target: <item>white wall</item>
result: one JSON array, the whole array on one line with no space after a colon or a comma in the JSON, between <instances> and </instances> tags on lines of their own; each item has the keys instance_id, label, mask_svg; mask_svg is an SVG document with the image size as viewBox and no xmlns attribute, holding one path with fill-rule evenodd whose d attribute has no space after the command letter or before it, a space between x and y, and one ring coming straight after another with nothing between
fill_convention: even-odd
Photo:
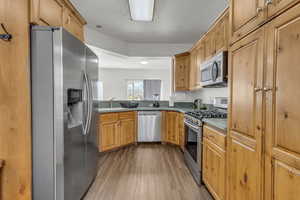
<instances>
[{"instance_id":1,"label":"white wall","mask_svg":"<svg viewBox=\"0 0 300 200\"><path fill-rule=\"evenodd\" d=\"M162 93L161 100L168 100L171 92L171 73L169 69L155 69L151 70L145 69L114 69L100 68L99 75L100 79L103 83L103 92L104 100L107 100L115 96L117 100L127 100L126 80L131 79L135 80L150 79L158 79L162 80Z\"/></svg>"},{"instance_id":2,"label":"white wall","mask_svg":"<svg viewBox=\"0 0 300 200\"><path fill-rule=\"evenodd\" d=\"M85 32L85 42L90 45L94 46L110 51L125 55L127 55L128 51L128 44L125 42L113 37L106 35L103 34L93 29L86 27L84 28Z\"/></svg>"}]
</instances>

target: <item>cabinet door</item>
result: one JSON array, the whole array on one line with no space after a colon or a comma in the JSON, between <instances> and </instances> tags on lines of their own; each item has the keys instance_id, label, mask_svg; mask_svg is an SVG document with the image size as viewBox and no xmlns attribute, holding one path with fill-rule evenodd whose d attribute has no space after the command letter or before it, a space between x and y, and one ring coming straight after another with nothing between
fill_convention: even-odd
<instances>
[{"instance_id":1,"label":"cabinet door","mask_svg":"<svg viewBox=\"0 0 300 200\"><path fill-rule=\"evenodd\" d=\"M63 10L63 5L61 1L59 0L31 0L31 22L37 24L41 25L56 26L62 26Z\"/></svg>"},{"instance_id":2,"label":"cabinet door","mask_svg":"<svg viewBox=\"0 0 300 200\"><path fill-rule=\"evenodd\" d=\"M215 145L208 140L204 138L203 145L203 180L209 190L216 200L221 200L225 199L225 152Z\"/></svg>"},{"instance_id":3,"label":"cabinet door","mask_svg":"<svg viewBox=\"0 0 300 200\"><path fill-rule=\"evenodd\" d=\"M189 82L190 80L189 86L190 90L193 90L197 89L198 70L197 67L197 49L195 49L191 52L190 59L190 73L189 77L190 75Z\"/></svg>"},{"instance_id":4,"label":"cabinet door","mask_svg":"<svg viewBox=\"0 0 300 200\"><path fill-rule=\"evenodd\" d=\"M99 140L100 147L100 151L104 151L112 149L118 146L119 145L118 134L118 122L112 122L114 123L109 123L101 124L100 127L100 138L99 136L100 142Z\"/></svg>"},{"instance_id":5,"label":"cabinet door","mask_svg":"<svg viewBox=\"0 0 300 200\"><path fill-rule=\"evenodd\" d=\"M300 5L298 4L272 21L267 28L267 65L265 86L266 106L266 125L265 130L266 134L266 160L265 164L266 178L266 200L274 199L278 200L285 199L294 200L299 199L299 193L300 147L299 143L300 139L300 110L299 103L300 93L299 89L300 81L299 77L300 73L299 65L300 61L299 53L300 49ZM287 192L285 197L283 192ZM274 184L271 180L275 180Z\"/></svg>"},{"instance_id":6,"label":"cabinet door","mask_svg":"<svg viewBox=\"0 0 300 200\"><path fill-rule=\"evenodd\" d=\"M205 60L207 60L213 56L214 46L213 36L213 32L210 31L205 37L204 39L205 47L204 45L205 49Z\"/></svg>"},{"instance_id":7,"label":"cabinet door","mask_svg":"<svg viewBox=\"0 0 300 200\"><path fill-rule=\"evenodd\" d=\"M230 31L231 41L232 43L245 36L245 35L253 30L266 19L264 10L265 4L264 0L231 0L230 3L230 24L231 22Z\"/></svg>"},{"instance_id":8,"label":"cabinet door","mask_svg":"<svg viewBox=\"0 0 300 200\"><path fill-rule=\"evenodd\" d=\"M178 116L176 112L167 112L166 115L166 122L167 138L166 137L167 142L168 142L179 145L179 134L177 124L177 118Z\"/></svg>"},{"instance_id":9,"label":"cabinet door","mask_svg":"<svg viewBox=\"0 0 300 200\"><path fill-rule=\"evenodd\" d=\"M178 121L177 122L178 126L178 130L179 134L178 132L179 138L179 144L182 150L184 150L185 140L184 124L184 114L182 113L177 113L178 117Z\"/></svg>"},{"instance_id":10,"label":"cabinet door","mask_svg":"<svg viewBox=\"0 0 300 200\"><path fill-rule=\"evenodd\" d=\"M295 4L300 2L299 0L268 0L268 1L266 0L267 12L269 13L267 14L269 18L274 16L278 14L286 9L291 6L295 5Z\"/></svg>"},{"instance_id":11,"label":"cabinet door","mask_svg":"<svg viewBox=\"0 0 300 200\"><path fill-rule=\"evenodd\" d=\"M30 200L32 195L32 152L31 121L30 70L30 42L29 37L30 33L29 26L29 0L0 0L0 22L4 25L7 30L13 37L10 42L0 40L0 129L0 159L5 160L5 164L0 171L0 200ZM5 33L1 30L1 34Z\"/></svg>"},{"instance_id":12,"label":"cabinet door","mask_svg":"<svg viewBox=\"0 0 300 200\"><path fill-rule=\"evenodd\" d=\"M221 19L220 20L216 26L215 33L214 38L215 36L215 52L218 53L218 52L227 50L228 31L228 26L229 14L227 14Z\"/></svg>"},{"instance_id":13,"label":"cabinet door","mask_svg":"<svg viewBox=\"0 0 300 200\"><path fill-rule=\"evenodd\" d=\"M230 111L231 117L229 121L230 130L228 143L229 149L229 164L228 168L229 180L229 199L232 200L261 200L262 174L261 166L262 166L262 92L263 80L264 48L264 29L259 29L245 38L234 44L230 50L229 60L230 72L230 80L231 100Z\"/></svg>"},{"instance_id":14,"label":"cabinet door","mask_svg":"<svg viewBox=\"0 0 300 200\"><path fill-rule=\"evenodd\" d=\"M197 47L197 88L201 88L201 78L200 73L201 65L205 60L205 46L204 42L202 42L199 45L198 49Z\"/></svg>"},{"instance_id":15,"label":"cabinet door","mask_svg":"<svg viewBox=\"0 0 300 200\"><path fill-rule=\"evenodd\" d=\"M122 120L120 123L120 139L121 137L120 145L125 145L133 143L135 141L134 137L135 139L135 121L133 120Z\"/></svg>"},{"instance_id":16,"label":"cabinet door","mask_svg":"<svg viewBox=\"0 0 300 200\"><path fill-rule=\"evenodd\" d=\"M277 160L275 160L274 163L274 167L272 171L274 175L273 180L274 180L273 184L273 194L274 200L294 200L299 199L300 195L300 189L299 191L300 183L300 168L297 169L288 165Z\"/></svg>"},{"instance_id":17,"label":"cabinet door","mask_svg":"<svg viewBox=\"0 0 300 200\"><path fill-rule=\"evenodd\" d=\"M74 36L83 41L84 41L83 30L83 26L74 14L67 8L65 8L63 16L63 24L64 28L74 35Z\"/></svg>"},{"instance_id":18,"label":"cabinet door","mask_svg":"<svg viewBox=\"0 0 300 200\"><path fill-rule=\"evenodd\" d=\"M190 60L190 56L188 55L189 56L185 56L177 58L176 57L175 70L175 90L178 91L184 91L189 90L189 70Z\"/></svg>"}]
</instances>

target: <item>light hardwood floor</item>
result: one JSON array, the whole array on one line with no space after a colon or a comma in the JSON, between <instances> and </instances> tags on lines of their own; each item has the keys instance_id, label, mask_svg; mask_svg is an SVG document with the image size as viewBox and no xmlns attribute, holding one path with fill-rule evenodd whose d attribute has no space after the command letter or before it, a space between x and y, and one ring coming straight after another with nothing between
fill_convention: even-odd
<instances>
[{"instance_id":1,"label":"light hardwood floor","mask_svg":"<svg viewBox=\"0 0 300 200\"><path fill-rule=\"evenodd\" d=\"M138 144L113 152L108 153L101 157L99 163L99 170L97 178L84 199L85 200L169 200L212 200L209 194L204 187L199 188L194 181L189 171L185 165L182 154L179 148L174 146L155 144Z\"/></svg>"}]
</instances>

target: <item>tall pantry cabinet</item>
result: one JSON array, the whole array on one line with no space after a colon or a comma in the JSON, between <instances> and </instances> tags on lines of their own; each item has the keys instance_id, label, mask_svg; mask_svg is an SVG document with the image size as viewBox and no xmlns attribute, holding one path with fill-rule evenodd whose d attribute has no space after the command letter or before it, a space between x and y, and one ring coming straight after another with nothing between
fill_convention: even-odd
<instances>
[{"instance_id":1,"label":"tall pantry cabinet","mask_svg":"<svg viewBox=\"0 0 300 200\"><path fill-rule=\"evenodd\" d=\"M272 21L271 23L267 25L266 32L267 49L266 54L266 70L264 90L265 90L265 120L266 151L265 154L266 159L265 168L266 191L265 192L266 200L295 200L300 198L300 107L299 103L300 95L300 58L299 54L300 50L300 3Z\"/></svg>"},{"instance_id":2,"label":"tall pantry cabinet","mask_svg":"<svg viewBox=\"0 0 300 200\"><path fill-rule=\"evenodd\" d=\"M263 100L262 87L263 83L264 45L264 29L260 29L234 44L231 48L229 60L231 83L230 81L231 101L230 112L228 146L228 172L230 184L228 190L229 195L228 199L233 200L261 200L261 195L262 179L263 175L262 170L262 110Z\"/></svg>"},{"instance_id":3,"label":"tall pantry cabinet","mask_svg":"<svg viewBox=\"0 0 300 200\"><path fill-rule=\"evenodd\" d=\"M255 17L247 21L247 14L249 19L250 13L241 14L238 10L240 0L231 0L231 43L229 57L230 95L228 147L227 173L228 177L227 200L234 200L242 199L247 200L288 200L298 200L300 196L300 109L299 101L300 97L300 59L299 55L300 47L300 4L298 0L266 0L262 8L257 10L265 19L261 22L254 24ZM242 2L252 8L249 4L256 1L247 0ZM255 5L260 5L258 0Z\"/></svg>"}]
</instances>

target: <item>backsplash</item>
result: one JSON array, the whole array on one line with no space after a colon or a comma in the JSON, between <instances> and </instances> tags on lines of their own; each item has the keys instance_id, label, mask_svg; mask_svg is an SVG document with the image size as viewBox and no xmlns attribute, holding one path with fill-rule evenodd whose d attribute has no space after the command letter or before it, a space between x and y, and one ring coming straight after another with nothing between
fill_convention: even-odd
<instances>
[{"instance_id":1,"label":"backsplash","mask_svg":"<svg viewBox=\"0 0 300 200\"><path fill-rule=\"evenodd\" d=\"M226 88L202 88L196 91L180 92L175 92L173 95L175 101L191 102L198 98L202 99L203 103L206 104L213 104L213 99L216 97L228 97L229 94L228 87L224 87Z\"/></svg>"}]
</instances>

